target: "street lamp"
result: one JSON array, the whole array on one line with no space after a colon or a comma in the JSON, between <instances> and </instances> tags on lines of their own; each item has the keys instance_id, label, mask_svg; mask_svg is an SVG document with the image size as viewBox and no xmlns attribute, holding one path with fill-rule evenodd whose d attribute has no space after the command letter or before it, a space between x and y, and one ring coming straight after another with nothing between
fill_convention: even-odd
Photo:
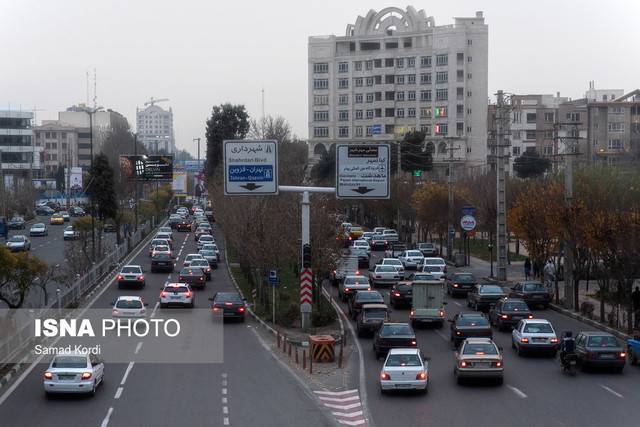
<instances>
[{"instance_id":1,"label":"street lamp","mask_svg":"<svg viewBox=\"0 0 640 427\"><path fill-rule=\"evenodd\" d=\"M96 108L85 107L82 111L86 112L89 116L90 140L90 168L93 173L94 160L93 151L93 128L92 119L94 114L99 111L103 109L103 107L94 107ZM91 211L92 233L92 262L95 262L96 253L95 248L95 213L94 198L90 196L91 204ZM88 189L91 184L91 180L87 188Z\"/></svg>"},{"instance_id":2,"label":"street lamp","mask_svg":"<svg viewBox=\"0 0 640 427\"><path fill-rule=\"evenodd\" d=\"M493 278L493 245L494 244L490 243L488 244L488 248L490 252L490 277Z\"/></svg>"}]
</instances>

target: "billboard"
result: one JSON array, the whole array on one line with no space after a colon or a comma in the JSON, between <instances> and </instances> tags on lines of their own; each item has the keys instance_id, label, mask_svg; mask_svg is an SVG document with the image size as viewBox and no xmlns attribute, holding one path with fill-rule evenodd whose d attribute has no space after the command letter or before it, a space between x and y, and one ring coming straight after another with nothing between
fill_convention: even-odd
<instances>
[{"instance_id":1,"label":"billboard","mask_svg":"<svg viewBox=\"0 0 640 427\"><path fill-rule=\"evenodd\" d=\"M40 190L55 190L57 186L57 183L55 179L33 179L32 182L34 188Z\"/></svg>"},{"instance_id":2,"label":"billboard","mask_svg":"<svg viewBox=\"0 0 640 427\"><path fill-rule=\"evenodd\" d=\"M71 190L78 191L82 191L83 187L82 174L82 167L72 167L70 177L69 174L69 169L67 168L64 169L65 177L65 186L68 181Z\"/></svg>"},{"instance_id":3,"label":"billboard","mask_svg":"<svg viewBox=\"0 0 640 427\"><path fill-rule=\"evenodd\" d=\"M187 173L183 171L174 171L173 173L172 188L174 195L179 196L187 196Z\"/></svg>"},{"instance_id":4,"label":"billboard","mask_svg":"<svg viewBox=\"0 0 640 427\"><path fill-rule=\"evenodd\" d=\"M141 181L164 181L171 182L173 179L173 155L120 155L120 168L123 178L129 179L133 179Z\"/></svg>"},{"instance_id":5,"label":"billboard","mask_svg":"<svg viewBox=\"0 0 640 427\"><path fill-rule=\"evenodd\" d=\"M195 191L194 191L196 199L197 198L205 197L208 195L207 192L204 181L204 176L202 172L194 174L194 187Z\"/></svg>"}]
</instances>

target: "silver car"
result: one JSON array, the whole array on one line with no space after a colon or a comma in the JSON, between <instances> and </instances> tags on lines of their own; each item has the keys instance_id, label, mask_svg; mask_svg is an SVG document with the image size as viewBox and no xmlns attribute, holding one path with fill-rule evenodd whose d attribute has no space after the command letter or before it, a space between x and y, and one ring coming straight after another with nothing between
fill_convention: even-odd
<instances>
[{"instance_id":1,"label":"silver car","mask_svg":"<svg viewBox=\"0 0 640 427\"><path fill-rule=\"evenodd\" d=\"M371 282L373 286L382 285L396 285L401 278L400 274L396 268L392 265L376 265L373 271L370 271L369 276Z\"/></svg>"},{"instance_id":2,"label":"silver car","mask_svg":"<svg viewBox=\"0 0 640 427\"><path fill-rule=\"evenodd\" d=\"M31 236L47 236L48 234L48 230L45 224L43 223L37 223L33 225L32 225L30 229L29 234Z\"/></svg>"},{"instance_id":3,"label":"silver car","mask_svg":"<svg viewBox=\"0 0 640 427\"><path fill-rule=\"evenodd\" d=\"M78 238L79 236L79 231L75 230L74 230L73 226L67 226L64 231L63 234L63 240L73 240Z\"/></svg>"},{"instance_id":4,"label":"silver car","mask_svg":"<svg viewBox=\"0 0 640 427\"><path fill-rule=\"evenodd\" d=\"M12 252L25 251L29 251L31 247L31 242L26 236L22 235L14 235L7 240L6 247L7 249Z\"/></svg>"},{"instance_id":5,"label":"silver car","mask_svg":"<svg viewBox=\"0 0 640 427\"><path fill-rule=\"evenodd\" d=\"M49 396L55 393L78 393L94 395L98 386L103 382L104 370L104 363L96 356L92 354L76 353L56 355L43 375L43 385L46 396Z\"/></svg>"},{"instance_id":6,"label":"silver car","mask_svg":"<svg viewBox=\"0 0 640 427\"><path fill-rule=\"evenodd\" d=\"M367 277L359 275L349 275L344 278L340 284L338 291L339 298L343 301L347 301L348 298L355 295L356 291L363 290L371 290L371 285L369 280Z\"/></svg>"},{"instance_id":7,"label":"silver car","mask_svg":"<svg viewBox=\"0 0 640 427\"><path fill-rule=\"evenodd\" d=\"M381 265L390 265L397 269L397 270L401 277L402 279L404 276L405 270L404 266L400 260L396 258L384 258L378 263Z\"/></svg>"},{"instance_id":8,"label":"silver car","mask_svg":"<svg viewBox=\"0 0 640 427\"><path fill-rule=\"evenodd\" d=\"M117 319L122 318L142 318L146 317L146 307L149 305L143 301L141 297L137 296L120 296L113 304L112 317Z\"/></svg>"},{"instance_id":9,"label":"silver car","mask_svg":"<svg viewBox=\"0 0 640 427\"><path fill-rule=\"evenodd\" d=\"M205 244L213 244L215 243L215 239L211 235L205 234L198 239L197 246L198 250L202 249Z\"/></svg>"},{"instance_id":10,"label":"silver car","mask_svg":"<svg viewBox=\"0 0 640 427\"><path fill-rule=\"evenodd\" d=\"M422 355L420 349L414 348L393 348L389 350L380 374L380 389L382 393L391 390L418 390L426 394L428 388L428 365L427 358Z\"/></svg>"},{"instance_id":11,"label":"silver car","mask_svg":"<svg viewBox=\"0 0 640 427\"><path fill-rule=\"evenodd\" d=\"M160 307L163 308L173 305L187 306L193 308L195 300L192 289L188 284L182 283L168 283L163 288L160 294Z\"/></svg>"},{"instance_id":12,"label":"silver car","mask_svg":"<svg viewBox=\"0 0 640 427\"><path fill-rule=\"evenodd\" d=\"M418 250L406 250L401 253L398 257L403 266L405 270L408 269L416 269L416 270L422 266L424 259L422 252Z\"/></svg>"},{"instance_id":13,"label":"silver car","mask_svg":"<svg viewBox=\"0 0 640 427\"><path fill-rule=\"evenodd\" d=\"M518 355L523 355L525 351L537 351L548 352L555 357L559 343L559 340L552 325L548 320L542 319L522 319L512 331L512 346L516 351Z\"/></svg>"}]
</instances>

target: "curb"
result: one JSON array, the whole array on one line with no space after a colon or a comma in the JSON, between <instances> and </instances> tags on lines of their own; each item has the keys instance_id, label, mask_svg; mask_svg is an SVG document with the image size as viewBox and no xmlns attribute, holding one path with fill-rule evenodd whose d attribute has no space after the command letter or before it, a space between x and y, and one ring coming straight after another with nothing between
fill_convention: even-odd
<instances>
[{"instance_id":1,"label":"curb","mask_svg":"<svg viewBox=\"0 0 640 427\"><path fill-rule=\"evenodd\" d=\"M632 338L631 336L611 327L596 321L588 318L576 312L569 310L563 308L555 304L552 303L548 305L551 309L573 319L578 320L596 328L600 329L612 334L617 337L626 341L627 340Z\"/></svg>"}]
</instances>

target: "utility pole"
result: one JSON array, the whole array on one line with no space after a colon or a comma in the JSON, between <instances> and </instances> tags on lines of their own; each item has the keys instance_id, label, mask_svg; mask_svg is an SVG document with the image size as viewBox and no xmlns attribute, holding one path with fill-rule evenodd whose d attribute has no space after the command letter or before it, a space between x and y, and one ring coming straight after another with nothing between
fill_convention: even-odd
<instances>
[{"instance_id":1,"label":"utility pole","mask_svg":"<svg viewBox=\"0 0 640 427\"><path fill-rule=\"evenodd\" d=\"M96 257L95 242L95 210L94 197L92 196L90 197L91 203L91 213L92 235L92 262L95 262ZM93 174L94 171L93 139L93 134L92 117L96 110L94 106L94 110L88 112L89 116L90 138L90 156L91 158L90 163L90 167ZM94 105L95 103L95 96L94 98Z\"/></svg>"},{"instance_id":2,"label":"utility pole","mask_svg":"<svg viewBox=\"0 0 640 427\"><path fill-rule=\"evenodd\" d=\"M460 149L460 147L454 147L453 144L454 139L449 139L449 147L446 149L449 151L448 166L448 215L447 238L447 258L452 261L453 257L453 253L455 235L454 218L454 165L455 158L453 152Z\"/></svg>"},{"instance_id":3,"label":"utility pole","mask_svg":"<svg viewBox=\"0 0 640 427\"><path fill-rule=\"evenodd\" d=\"M509 145L504 136L510 134L510 126L509 107L505 106L504 93L500 89L497 94L496 129L496 160L497 168L496 172L497 180L497 193L496 197L497 203L497 215L496 219L497 231L497 243L496 247L497 261L497 280L504 283L507 279L507 246L506 223L506 192L505 147Z\"/></svg>"},{"instance_id":4,"label":"utility pole","mask_svg":"<svg viewBox=\"0 0 640 427\"><path fill-rule=\"evenodd\" d=\"M135 224L134 228L134 232L137 232L139 219L138 215L139 193L139 189L138 180L136 175L134 172L135 197L134 204L135 202L134 208ZM137 156L137 133L134 133L134 156Z\"/></svg>"},{"instance_id":5,"label":"utility pole","mask_svg":"<svg viewBox=\"0 0 640 427\"><path fill-rule=\"evenodd\" d=\"M195 138L192 140L197 141L197 165L198 171L196 174L197 177L199 172L200 166L200 144L201 138ZM194 185L194 198L196 197L197 193L197 185Z\"/></svg>"},{"instance_id":6,"label":"utility pole","mask_svg":"<svg viewBox=\"0 0 640 427\"><path fill-rule=\"evenodd\" d=\"M71 188L70 184L71 180L70 175L71 177L71 145L68 141L67 144L67 157L66 162L67 166L66 187L65 189L66 191L67 198L66 205L68 211L70 207L70 194Z\"/></svg>"},{"instance_id":7,"label":"utility pole","mask_svg":"<svg viewBox=\"0 0 640 427\"><path fill-rule=\"evenodd\" d=\"M401 141L397 141L397 160L396 183L396 197L399 197L399 191L401 172ZM396 198L397 214L397 227L396 232L400 234L400 203Z\"/></svg>"},{"instance_id":8,"label":"utility pole","mask_svg":"<svg viewBox=\"0 0 640 427\"><path fill-rule=\"evenodd\" d=\"M0 186L2 205L3 215L6 219L7 215L6 190L5 185L4 173L4 169L2 166L2 149L0 148Z\"/></svg>"}]
</instances>

